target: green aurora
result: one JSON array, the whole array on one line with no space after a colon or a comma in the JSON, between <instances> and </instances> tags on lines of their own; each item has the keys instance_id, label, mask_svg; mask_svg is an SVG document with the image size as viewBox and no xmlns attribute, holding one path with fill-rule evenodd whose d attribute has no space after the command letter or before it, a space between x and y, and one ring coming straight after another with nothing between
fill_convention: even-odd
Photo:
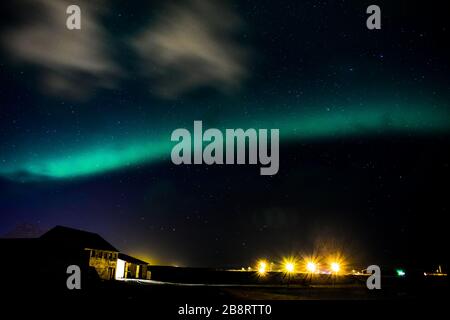
<instances>
[{"instance_id":1,"label":"green aurora","mask_svg":"<svg viewBox=\"0 0 450 320\"><path fill-rule=\"evenodd\" d=\"M355 136L371 136L381 134L447 134L450 130L450 113L446 108L395 105L384 104L367 107L350 108L338 110L305 111L287 115L273 115L267 114L245 121L230 117L217 123L211 123L207 121L204 125L204 131L207 127L228 128L280 128L280 142L321 140ZM168 130L161 130L152 136L144 134L137 134L123 138L118 137L114 142L109 141L105 143L96 137L86 145L56 150L41 151L37 157L26 157L35 151L36 146L30 146L23 151L15 154L16 158L3 160L3 164L0 168L0 175L11 180L26 181L36 181L52 179L71 179L99 174L116 170L123 170L134 166L154 163L170 159L170 151L175 143L170 141L171 132L179 126L170 123L165 125ZM202 119L186 119L186 128L192 130L193 121Z\"/></svg>"}]
</instances>

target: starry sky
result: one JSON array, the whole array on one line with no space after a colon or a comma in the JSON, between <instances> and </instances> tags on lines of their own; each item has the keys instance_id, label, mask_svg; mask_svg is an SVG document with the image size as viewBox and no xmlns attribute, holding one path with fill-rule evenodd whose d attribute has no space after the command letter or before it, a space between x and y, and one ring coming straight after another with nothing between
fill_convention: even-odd
<instances>
[{"instance_id":1,"label":"starry sky","mask_svg":"<svg viewBox=\"0 0 450 320\"><path fill-rule=\"evenodd\" d=\"M66 0L6 1L0 7L0 235L20 235L22 225L34 226L38 233L60 224L100 233L116 247L154 263L193 266L238 266L251 264L262 255L275 260L283 256L340 251L356 264L379 263L439 263L443 260L445 227L441 221L448 213L446 186L449 171L450 121L450 51L447 47L449 27L441 4L426 5L418 1L378 1L382 14L382 30L366 29L368 1L209 1L183 0L170 2L148 1L78 1L82 14L82 30L66 30ZM259 165L219 166L175 166L170 160L172 130L182 127L193 130L193 120L202 120L205 128L280 128L280 170L276 176L259 176Z\"/></svg>"}]
</instances>

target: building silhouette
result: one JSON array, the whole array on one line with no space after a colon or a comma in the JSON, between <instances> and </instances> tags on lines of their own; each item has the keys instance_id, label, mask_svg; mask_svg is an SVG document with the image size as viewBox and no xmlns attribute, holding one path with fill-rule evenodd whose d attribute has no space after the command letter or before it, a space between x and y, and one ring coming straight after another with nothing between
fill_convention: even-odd
<instances>
[{"instance_id":1,"label":"building silhouette","mask_svg":"<svg viewBox=\"0 0 450 320\"><path fill-rule=\"evenodd\" d=\"M38 238L14 238L0 239L0 247L1 257L0 270L5 277L6 282L13 286L25 284L35 286L43 285L65 288L66 284L68 265L79 265L82 275L83 286L90 286L100 281L121 280L129 278L140 279L150 279L150 273L147 262L122 253L98 234L62 226L56 226Z\"/></svg>"}]
</instances>

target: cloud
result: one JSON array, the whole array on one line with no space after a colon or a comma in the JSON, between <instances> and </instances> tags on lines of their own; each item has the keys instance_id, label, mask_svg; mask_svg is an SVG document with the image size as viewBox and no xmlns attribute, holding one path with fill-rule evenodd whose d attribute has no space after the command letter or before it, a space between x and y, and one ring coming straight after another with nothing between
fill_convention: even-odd
<instances>
[{"instance_id":1,"label":"cloud","mask_svg":"<svg viewBox=\"0 0 450 320\"><path fill-rule=\"evenodd\" d=\"M235 41L234 36L242 26L241 21L237 15L226 2L193 0L182 4L172 4L167 6L165 11L152 23L147 26L144 30L130 41L137 52L143 66L143 70L154 82L154 87L157 93L164 97L171 98L201 87L212 87L225 92L231 91L240 87L247 74L245 63L246 57L246 50Z\"/></svg>"},{"instance_id":2,"label":"cloud","mask_svg":"<svg viewBox=\"0 0 450 320\"><path fill-rule=\"evenodd\" d=\"M52 93L79 96L87 94L90 89L97 87L109 87L113 86L112 76L120 73L118 66L112 61L108 54L108 49L105 42L106 38L105 31L98 21L100 10L99 1L76 1L81 8L82 30L67 30L66 25L67 16L66 11L67 7L72 2L64 0L41 0L27 1L19 1L26 4L23 8L28 11L27 15L32 15L25 19L26 23L10 29L1 35L2 44L9 53L11 57L19 62L24 62L38 67L41 72L43 87Z\"/></svg>"}]
</instances>

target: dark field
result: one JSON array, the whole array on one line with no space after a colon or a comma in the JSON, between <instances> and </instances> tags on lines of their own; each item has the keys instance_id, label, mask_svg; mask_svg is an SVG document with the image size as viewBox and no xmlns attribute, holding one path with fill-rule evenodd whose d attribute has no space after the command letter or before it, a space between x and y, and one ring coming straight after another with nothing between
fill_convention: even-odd
<instances>
[{"instance_id":1,"label":"dark field","mask_svg":"<svg viewBox=\"0 0 450 320\"><path fill-rule=\"evenodd\" d=\"M312 280L303 278L288 280L280 275L273 276L271 280L255 279L255 274L244 272L224 272L229 277L236 276L240 277L245 276L255 281L242 281L242 284L234 283L187 283L137 280L117 281L107 281L87 284L80 290L53 290L51 285L40 289L34 286L31 290L36 296L56 296L60 298L72 298L86 300L106 299L110 301L171 301L183 303L196 302L209 302L259 300L394 300L442 300L448 295L448 284L447 277L409 277L402 278L386 276L381 279L382 288L378 290L369 290L366 286L366 276L340 276L334 279L328 276L318 277Z\"/></svg>"},{"instance_id":2,"label":"dark field","mask_svg":"<svg viewBox=\"0 0 450 320\"><path fill-rule=\"evenodd\" d=\"M25 311L30 311L34 314L40 310L54 311L61 310L71 310L75 313L91 313L106 315L120 313L142 315L151 315L151 319L206 319L204 315L179 316L179 309L188 306L210 307L217 311L209 318L238 319L245 316L221 314L225 306L254 305L270 306L272 311L271 315L247 316L256 319L285 319L286 315L313 313L317 315L360 315L366 312L383 316L394 308L402 314L422 306L426 308L431 305L433 310L444 307L448 291L447 277L412 277L408 278L382 277L382 290L368 290L365 283L365 276L341 276L336 279L314 279L309 282L292 280L288 283L282 277L279 283L274 282L280 278L276 277L270 281L257 280L250 272L227 272L226 276L248 277L255 280L254 283L239 284L204 284L170 283L152 280L105 281L96 283L85 283L81 290L61 290L54 287L51 282L30 285L25 292L23 282L12 288L11 301L27 307Z\"/></svg>"}]
</instances>

